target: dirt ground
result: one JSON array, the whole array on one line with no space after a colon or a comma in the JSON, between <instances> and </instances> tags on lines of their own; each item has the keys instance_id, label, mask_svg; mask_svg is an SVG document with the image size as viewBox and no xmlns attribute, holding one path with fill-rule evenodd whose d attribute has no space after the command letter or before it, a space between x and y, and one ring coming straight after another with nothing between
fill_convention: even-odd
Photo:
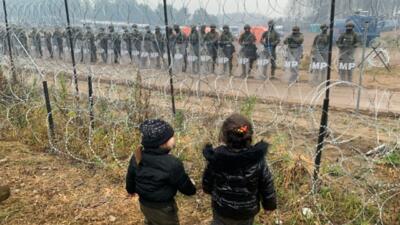
<instances>
[{"instance_id":1,"label":"dirt ground","mask_svg":"<svg viewBox=\"0 0 400 225\"><path fill-rule=\"evenodd\" d=\"M33 152L26 146L14 141L0 141L0 183L10 185L12 192L11 198L0 204L0 224L47 224L51 225L58 224L140 224L142 217L139 211L137 198L128 198L124 189L123 177L110 177L101 170L92 169L57 156L44 153Z\"/></svg>"}]
</instances>

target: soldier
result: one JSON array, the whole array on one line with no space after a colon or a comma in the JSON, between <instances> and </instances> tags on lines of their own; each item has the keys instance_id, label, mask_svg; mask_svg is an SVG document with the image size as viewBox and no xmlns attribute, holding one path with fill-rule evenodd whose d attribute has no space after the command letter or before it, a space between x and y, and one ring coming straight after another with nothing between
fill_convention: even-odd
<instances>
[{"instance_id":1,"label":"soldier","mask_svg":"<svg viewBox=\"0 0 400 225\"><path fill-rule=\"evenodd\" d=\"M186 52L187 44L187 39L186 35L182 32L179 26L180 25L174 25L175 37L175 46L183 56L184 64L182 70L182 72L186 72L187 64L187 50Z\"/></svg>"},{"instance_id":2,"label":"soldier","mask_svg":"<svg viewBox=\"0 0 400 225\"><path fill-rule=\"evenodd\" d=\"M130 59L132 61L133 57L132 59L132 36L130 32L129 31L127 26L123 26L122 28L123 28L122 40L125 42L126 48L127 51Z\"/></svg>"},{"instance_id":3,"label":"soldier","mask_svg":"<svg viewBox=\"0 0 400 225\"><path fill-rule=\"evenodd\" d=\"M312 58L311 71L316 74L315 75L313 79L314 84L319 84L325 80L326 79L327 67L328 55L329 47L329 43L328 26L325 24L320 25L321 33L315 37L313 43L311 53Z\"/></svg>"},{"instance_id":4,"label":"soldier","mask_svg":"<svg viewBox=\"0 0 400 225\"><path fill-rule=\"evenodd\" d=\"M63 51L64 53L63 40L64 34L60 29L59 27L56 27L54 32L53 35L53 39L56 43L57 44L57 48L59 56L59 59L62 59Z\"/></svg>"},{"instance_id":5,"label":"soldier","mask_svg":"<svg viewBox=\"0 0 400 225\"><path fill-rule=\"evenodd\" d=\"M241 55L249 59L249 69L250 70L246 71L246 64L242 64L242 77L246 77L246 72L250 74L253 67L254 62L257 58L257 54L256 39L255 35L251 33L251 29L250 25L245 25L244 28L244 33L240 36L239 41L240 46L241 44Z\"/></svg>"},{"instance_id":6,"label":"soldier","mask_svg":"<svg viewBox=\"0 0 400 225\"><path fill-rule=\"evenodd\" d=\"M210 28L210 32L207 33L204 38L205 45L207 46L208 53L209 55L212 59L212 67L211 72L214 73L215 71L215 67L216 61L218 54L218 45L219 35L216 31L216 25L211 25Z\"/></svg>"},{"instance_id":7,"label":"soldier","mask_svg":"<svg viewBox=\"0 0 400 225\"><path fill-rule=\"evenodd\" d=\"M80 54L80 62L83 63L84 61L84 37L83 32L81 27L73 27L72 30L73 36L74 48L78 49L78 53Z\"/></svg>"},{"instance_id":8,"label":"soldier","mask_svg":"<svg viewBox=\"0 0 400 225\"><path fill-rule=\"evenodd\" d=\"M142 57L142 65L143 65L147 66L146 62L154 51L153 48L154 41L155 39L154 35L151 31L150 26L146 26L145 29L146 32L145 32L143 40L143 51L141 52L145 52L149 55L148 56Z\"/></svg>"},{"instance_id":9,"label":"soldier","mask_svg":"<svg viewBox=\"0 0 400 225\"><path fill-rule=\"evenodd\" d=\"M90 53L90 62L92 63L96 63L97 61L97 51L95 41L96 39L94 34L90 26L87 26L86 29L85 37L86 45Z\"/></svg>"},{"instance_id":10,"label":"soldier","mask_svg":"<svg viewBox=\"0 0 400 225\"><path fill-rule=\"evenodd\" d=\"M112 44L114 55L114 62L115 64L119 63L119 59L121 54L121 39L120 35L116 32L114 30L114 26L110 25L109 28L110 35L110 39Z\"/></svg>"},{"instance_id":11,"label":"soldier","mask_svg":"<svg viewBox=\"0 0 400 225\"><path fill-rule=\"evenodd\" d=\"M51 59L53 59L54 56L53 51L52 38L52 34L50 30L46 30L45 32L44 30L44 36L46 44L47 49L49 53Z\"/></svg>"},{"instance_id":12,"label":"soldier","mask_svg":"<svg viewBox=\"0 0 400 225\"><path fill-rule=\"evenodd\" d=\"M23 52L27 51L29 54L28 42L28 38L26 34L25 29L21 28L18 34L18 37L22 45L22 47L26 50L24 51L23 49L22 53ZM26 54L21 54L24 55Z\"/></svg>"},{"instance_id":13,"label":"soldier","mask_svg":"<svg viewBox=\"0 0 400 225\"><path fill-rule=\"evenodd\" d=\"M232 74L233 62L232 64L233 55L235 51L235 48L233 44L235 38L234 37L230 31L230 29L228 25L224 25L223 27L223 31L221 35L219 40L219 44L222 49L223 53L226 58L228 58L229 72L230 77ZM226 69L227 65L228 64L224 63L224 73L226 72L227 68Z\"/></svg>"},{"instance_id":14,"label":"soldier","mask_svg":"<svg viewBox=\"0 0 400 225\"><path fill-rule=\"evenodd\" d=\"M352 82L352 77L353 69L355 68L354 61L355 61L354 56L356 48L358 47L361 41L360 40L359 36L353 31L354 27L354 25L351 21L346 24L346 32L340 35L337 41L337 45L339 49L339 72L341 80L344 81Z\"/></svg>"},{"instance_id":15,"label":"soldier","mask_svg":"<svg viewBox=\"0 0 400 225\"><path fill-rule=\"evenodd\" d=\"M199 34L195 25L194 24L191 28L191 33L189 36L189 42L192 54L192 55L196 57L192 59L192 69L194 73L198 73L200 69L200 60L199 62L200 56L200 38Z\"/></svg>"},{"instance_id":16,"label":"soldier","mask_svg":"<svg viewBox=\"0 0 400 225\"><path fill-rule=\"evenodd\" d=\"M141 46L143 38L143 37L142 33L138 30L138 26L135 24L133 25L132 26L132 38L133 46L135 49L135 50L140 52L141 50Z\"/></svg>"},{"instance_id":17,"label":"soldier","mask_svg":"<svg viewBox=\"0 0 400 225\"><path fill-rule=\"evenodd\" d=\"M287 65L290 67L291 75L288 82L292 83L297 82L298 78L298 69L300 61L301 57L302 59L303 49L304 35L300 32L300 28L298 26L294 26L292 29L292 34L291 34L284 40L284 44L287 45L288 49L288 53L287 60L289 64Z\"/></svg>"},{"instance_id":18,"label":"soldier","mask_svg":"<svg viewBox=\"0 0 400 225\"><path fill-rule=\"evenodd\" d=\"M32 43L35 48L36 53L38 57L42 58L43 56L42 48L41 43L41 36L39 32L38 32L36 28L33 28L32 31L29 36L31 39Z\"/></svg>"},{"instance_id":19,"label":"soldier","mask_svg":"<svg viewBox=\"0 0 400 225\"><path fill-rule=\"evenodd\" d=\"M206 27L207 29L206 25L202 25L200 29L200 43L201 47L204 47L204 41L206 34Z\"/></svg>"},{"instance_id":20,"label":"soldier","mask_svg":"<svg viewBox=\"0 0 400 225\"><path fill-rule=\"evenodd\" d=\"M99 45L101 49L101 55L103 63L107 63L108 59L108 44L109 38L105 31L105 29L104 27L100 27L99 29L99 33L97 34L96 39L99 43Z\"/></svg>"},{"instance_id":21,"label":"soldier","mask_svg":"<svg viewBox=\"0 0 400 225\"><path fill-rule=\"evenodd\" d=\"M161 33L161 31L160 27L156 26L155 29L154 50L155 49L156 49L159 55L157 58L156 63L156 68L161 68L161 60L164 55L165 49L164 50L165 42L165 35Z\"/></svg>"},{"instance_id":22,"label":"soldier","mask_svg":"<svg viewBox=\"0 0 400 225\"><path fill-rule=\"evenodd\" d=\"M264 46L264 48L267 58L270 59L271 65L271 79L275 79L276 61L276 48L280 42L280 37L279 33L275 31L274 26L275 26L275 22L271 19L268 23L268 30L262 34L261 42ZM266 67L264 71L263 69L263 75L266 76Z\"/></svg>"}]
</instances>

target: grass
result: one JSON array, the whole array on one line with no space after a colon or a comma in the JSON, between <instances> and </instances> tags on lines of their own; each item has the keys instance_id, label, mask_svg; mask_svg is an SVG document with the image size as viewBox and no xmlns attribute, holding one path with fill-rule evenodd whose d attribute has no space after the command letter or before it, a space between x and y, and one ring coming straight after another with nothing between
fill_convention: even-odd
<instances>
[{"instance_id":1,"label":"grass","mask_svg":"<svg viewBox=\"0 0 400 225\"><path fill-rule=\"evenodd\" d=\"M76 157L94 163L94 167L103 170L109 171L109 178L122 183L121 179L124 175L126 163L133 151L140 144L140 136L137 127L142 120L150 115L163 116L171 121L177 129L177 148L173 151L185 164L190 165L188 173L200 184L204 162L201 150L206 142L218 144L219 119L225 115L208 115L204 112L200 113L198 117L188 118L189 112L184 109L178 109L176 116L171 118L169 109L164 115L158 111L164 111L155 104L150 102L151 93L133 88L133 95L120 107L113 108L108 100L100 98L96 100L95 109L96 120L94 132L89 137L88 118L85 112L81 116L82 124L75 122L78 114L73 107L72 99L63 87L65 81L60 78L60 89L53 91L60 109L54 112L57 136L56 145L63 152L67 151ZM322 178L321 192L311 195L311 175L313 158L308 153L303 145L297 145L291 149L291 136L283 119L276 128L271 128L268 136L256 137L268 140L271 144L268 162L274 175L279 205L279 213L274 214L279 216L285 224L326 224L330 221L334 224L371 224L378 223L379 212L376 203L368 201L374 196L353 183L338 178L346 178L341 165L325 163L321 173L330 175ZM6 123L0 132L28 145L34 149L41 150L49 148L47 133L46 114L44 107L32 107L43 103L41 98L34 98L31 102L19 105L15 104L11 112L12 119ZM186 207L181 210L197 209L202 213L195 218L210 218L210 206L209 197L200 194L195 200L182 198ZM248 117L253 118L257 101L256 97L251 96L239 103L240 112ZM384 158L385 164L389 167L400 167L400 156L397 152ZM310 207L314 214L314 218L306 219L300 214L303 207ZM0 105L0 119L5 119L5 110L9 109L9 105ZM270 216L260 215L257 223L262 224L266 221L273 221ZM301 139L308 143L315 141L303 135L295 139ZM11 217L16 215L2 211L1 217ZM82 109L86 107L87 102L83 99L80 103ZM69 110L64 114L61 109L69 105ZM299 117L296 111L289 111ZM385 215L392 212L385 211ZM400 217L399 214L392 217ZM331 180L337 178L335 182Z\"/></svg>"}]
</instances>

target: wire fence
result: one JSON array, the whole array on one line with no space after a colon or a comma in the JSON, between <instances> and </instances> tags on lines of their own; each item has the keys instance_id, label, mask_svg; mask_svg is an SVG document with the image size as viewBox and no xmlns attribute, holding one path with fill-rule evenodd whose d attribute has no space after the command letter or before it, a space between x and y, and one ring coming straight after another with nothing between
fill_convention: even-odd
<instances>
[{"instance_id":1,"label":"wire fence","mask_svg":"<svg viewBox=\"0 0 400 225\"><path fill-rule=\"evenodd\" d=\"M298 214L306 221L312 220L327 224L393 224L398 222L399 169L400 165L399 130L400 95L397 75L400 68L400 41L397 27L374 36L378 29L378 21L374 13L367 16L346 14L357 10L358 4L350 5L352 1L344 1L336 7L346 9L336 15L334 38L337 43L334 47L331 85L326 87L327 52L324 29L320 25L329 23L326 14L327 1L260 1L189 1L168 1L167 10L170 25L166 27L163 6L154 1L43 1L7 1L8 25L2 25L0 34L1 75L1 128L28 137L28 143L48 146L50 151L60 153L85 164L125 167L133 146L138 145L138 125L146 118L160 117L173 122L181 137L176 152L186 163L193 164L193 173L204 166L200 151L206 142L217 143L218 129L225 117L233 112L240 112L250 117L255 125L257 139L267 139L274 145L267 160L276 174L282 208L274 215L277 224L290 222L291 214ZM312 172L318 133L322 101L326 88L330 89L333 110L330 114L321 169L321 189L317 194L312 191ZM341 36L350 20L353 24L356 35ZM379 8L398 22L398 14L390 14L383 2ZM340 209L334 210L338 201L345 201ZM185 155L187 149L192 149L193 154ZM295 213L291 212L293 208L301 210ZM45 122L48 129L43 129Z\"/></svg>"}]
</instances>

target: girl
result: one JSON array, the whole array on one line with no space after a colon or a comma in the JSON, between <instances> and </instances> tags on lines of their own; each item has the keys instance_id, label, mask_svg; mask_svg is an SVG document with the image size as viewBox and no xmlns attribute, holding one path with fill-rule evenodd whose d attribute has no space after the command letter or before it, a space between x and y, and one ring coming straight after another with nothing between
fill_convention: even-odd
<instances>
[{"instance_id":1,"label":"girl","mask_svg":"<svg viewBox=\"0 0 400 225\"><path fill-rule=\"evenodd\" d=\"M252 146L253 127L248 119L238 114L233 114L224 121L220 134L220 139L224 144L214 149L211 145L207 145L203 151L203 155L207 161L207 165L203 175L203 188L204 192L212 196L213 220L211 225L252 225L256 214L260 211L260 201L265 211L272 211L276 209L277 205L274 185L272 176L265 161L265 157L268 149L268 144L262 141Z\"/></svg>"}]
</instances>

